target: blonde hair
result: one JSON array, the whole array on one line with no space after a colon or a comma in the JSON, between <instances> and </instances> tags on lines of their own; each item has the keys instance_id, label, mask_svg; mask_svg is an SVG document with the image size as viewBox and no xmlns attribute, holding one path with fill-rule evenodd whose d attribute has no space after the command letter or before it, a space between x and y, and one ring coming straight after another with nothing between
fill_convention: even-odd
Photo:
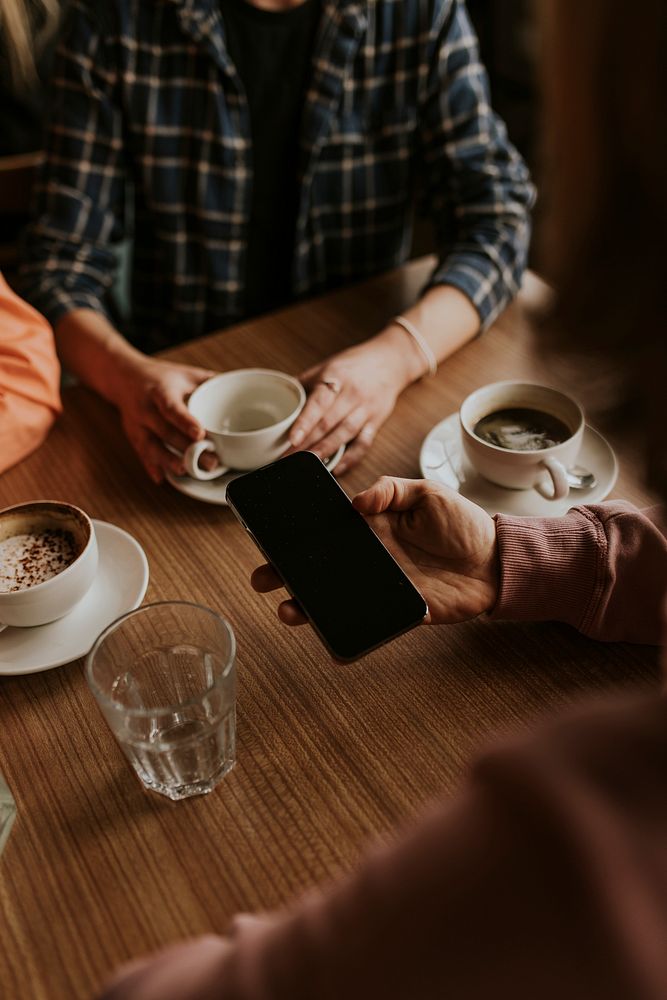
<instances>
[{"instance_id":1,"label":"blonde hair","mask_svg":"<svg viewBox=\"0 0 667 1000\"><path fill-rule=\"evenodd\" d=\"M1 38L9 65L12 82L17 89L33 85L37 80L36 55L54 31L58 23L59 11L57 0L0 0L0 22Z\"/></svg>"}]
</instances>

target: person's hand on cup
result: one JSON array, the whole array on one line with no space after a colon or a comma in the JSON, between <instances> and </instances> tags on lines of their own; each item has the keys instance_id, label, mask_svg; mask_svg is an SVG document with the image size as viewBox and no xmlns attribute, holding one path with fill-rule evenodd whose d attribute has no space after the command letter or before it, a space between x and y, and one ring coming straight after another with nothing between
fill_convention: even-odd
<instances>
[{"instance_id":1,"label":"person's hand on cup","mask_svg":"<svg viewBox=\"0 0 667 1000\"><path fill-rule=\"evenodd\" d=\"M446 487L426 480L413 480L382 477L373 486L353 498L354 507L361 512L427 601L430 613L428 620L434 624L446 624L467 620L492 609L496 601L499 583L499 568L495 521L483 509ZM265 563L252 573L251 584L260 594L280 588L283 583L272 568ZM307 618L294 600L286 600L279 605L278 616L286 625L306 624Z\"/></svg>"},{"instance_id":2,"label":"person's hand on cup","mask_svg":"<svg viewBox=\"0 0 667 1000\"><path fill-rule=\"evenodd\" d=\"M114 388L113 399L119 410L123 427L131 444L149 475L155 483L160 483L167 472L179 476L185 474L182 454L190 443L204 438L204 430L187 408L187 400L196 387L216 373L207 369L178 364L142 356L125 364ZM213 454L202 456L202 465L211 469L218 462Z\"/></svg>"},{"instance_id":3,"label":"person's hand on cup","mask_svg":"<svg viewBox=\"0 0 667 1000\"><path fill-rule=\"evenodd\" d=\"M348 447L336 469L336 475L342 474L358 462L371 445L379 429L391 414L403 389L422 374L419 355L415 356L400 331L387 331L371 340L343 351L302 373L300 377L309 394L305 407L291 429L290 438L291 450L310 450L326 461L342 444Z\"/></svg>"},{"instance_id":4,"label":"person's hand on cup","mask_svg":"<svg viewBox=\"0 0 667 1000\"><path fill-rule=\"evenodd\" d=\"M271 369L232 369L207 380L191 394L187 406L190 416L200 424L205 433L200 440L189 443L183 454L185 472L192 478L200 480L214 480L230 470L249 471L270 463L282 456L289 444L288 435L306 400L306 393L300 381L287 373ZM213 469L203 464L212 458L217 462Z\"/></svg>"}]
</instances>

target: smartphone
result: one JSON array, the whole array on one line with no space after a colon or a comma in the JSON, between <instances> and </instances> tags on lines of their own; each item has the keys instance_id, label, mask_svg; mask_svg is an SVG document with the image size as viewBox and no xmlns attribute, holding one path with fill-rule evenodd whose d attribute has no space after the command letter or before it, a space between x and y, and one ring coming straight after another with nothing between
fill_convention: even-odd
<instances>
[{"instance_id":1,"label":"smartphone","mask_svg":"<svg viewBox=\"0 0 667 1000\"><path fill-rule=\"evenodd\" d=\"M353 661L422 622L428 610L427 603L318 457L310 452L298 452L229 482L226 497L232 510L302 608L332 657L341 664Z\"/></svg>"}]
</instances>

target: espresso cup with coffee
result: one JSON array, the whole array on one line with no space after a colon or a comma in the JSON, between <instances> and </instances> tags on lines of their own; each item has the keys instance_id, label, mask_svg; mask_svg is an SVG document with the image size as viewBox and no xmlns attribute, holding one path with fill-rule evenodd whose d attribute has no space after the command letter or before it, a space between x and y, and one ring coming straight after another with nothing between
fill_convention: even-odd
<instances>
[{"instance_id":1,"label":"espresso cup with coffee","mask_svg":"<svg viewBox=\"0 0 667 1000\"><path fill-rule=\"evenodd\" d=\"M564 498L569 492L567 470L575 464L580 450L585 426L583 410L573 398L551 387L518 381L505 381L481 387L466 398L459 410L463 447L468 460L481 475L492 483L511 489L536 489L544 498L558 500Z\"/></svg>"},{"instance_id":2,"label":"espresso cup with coffee","mask_svg":"<svg viewBox=\"0 0 667 1000\"><path fill-rule=\"evenodd\" d=\"M13 506L0 511L0 628L8 626L28 627L42 625L65 616L84 597L94 580L98 564L98 550L93 523L87 514L74 505L55 501L36 501Z\"/></svg>"},{"instance_id":3,"label":"espresso cup with coffee","mask_svg":"<svg viewBox=\"0 0 667 1000\"><path fill-rule=\"evenodd\" d=\"M188 475L198 480L209 480L219 477L231 469L249 471L276 460L287 449L289 430L305 404L306 396L304 388L296 378L279 371L260 369L240 369L218 374L201 385L192 393L188 402L188 409L206 431L206 439L189 445L184 454L184 462ZM221 464L212 470L205 470L198 463L204 451L215 452Z\"/></svg>"}]
</instances>

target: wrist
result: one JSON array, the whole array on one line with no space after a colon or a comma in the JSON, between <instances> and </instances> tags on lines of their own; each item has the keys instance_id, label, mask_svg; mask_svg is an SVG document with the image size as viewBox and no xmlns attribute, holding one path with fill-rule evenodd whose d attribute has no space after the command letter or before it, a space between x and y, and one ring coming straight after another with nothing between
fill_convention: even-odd
<instances>
[{"instance_id":1,"label":"wrist","mask_svg":"<svg viewBox=\"0 0 667 1000\"><path fill-rule=\"evenodd\" d=\"M392 322L403 330L411 339L419 351L426 364L426 371L424 374L436 375L438 367L438 362L433 350L428 342L417 327L412 320L401 314L395 316Z\"/></svg>"},{"instance_id":2,"label":"wrist","mask_svg":"<svg viewBox=\"0 0 667 1000\"><path fill-rule=\"evenodd\" d=\"M399 325L391 321L377 337L376 339L381 342L395 372L396 381L400 387L400 392L423 376L427 369L425 358L418 345L410 335Z\"/></svg>"},{"instance_id":3,"label":"wrist","mask_svg":"<svg viewBox=\"0 0 667 1000\"><path fill-rule=\"evenodd\" d=\"M114 346L109 346L106 362L106 370L103 383L98 391L114 406L121 408L129 392L134 391L132 387L139 381L144 381L147 377L150 360L128 345L129 350L116 350Z\"/></svg>"}]
</instances>

